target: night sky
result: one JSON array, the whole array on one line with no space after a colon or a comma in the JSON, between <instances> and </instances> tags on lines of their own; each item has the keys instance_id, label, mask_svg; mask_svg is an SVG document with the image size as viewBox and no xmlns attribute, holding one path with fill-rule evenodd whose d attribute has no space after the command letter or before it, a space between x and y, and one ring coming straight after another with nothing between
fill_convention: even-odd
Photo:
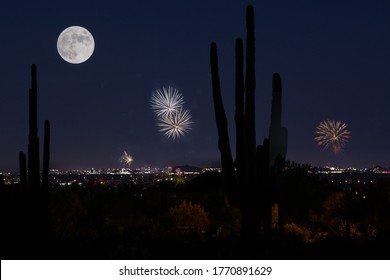
<instances>
[{"instance_id":1,"label":"night sky","mask_svg":"<svg viewBox=\"0 0 390 280\"><path fill-rule=\"evenodd\" d=\"M67 169L84 168L115 168L124 166L119 160L124 150L135 158L132 167L179 165L216 166L220 163L212 98L209 56L210 42L217 42L222 92L229 124L232 151L235 151L234 130L234 44L237 37L245 38L245 11L248 4L254 5L256 46L256 132L259 145L268 134L270 120L272 73L280 73L283 85L283 108L282 123L289 131L287 159L316 166L330 164L337 166L370 167L374 165L390 166L390 0L323 1L198 1L79 1L75 2L33 1L2 2L0 14L1 37L0 96L0 171L18 171L18 151L27 151L28 135L28 92L31 81L30 74L31 64L36 63L38 71L38 125L42 156L43 124L45 119L51 120L51 168ZM190 132L185 136L174 141L159 133L154 114L150 107L150 98L153 91L164 86L174 86L183 94L185 106L191 113L194 123ZM56 45L59 34L66 28L73 25L83 26L93 34L96 45L92 58L81 64L68 64L58 54ZM352 136L344 151L336 155L321 149L314 140L316 126L324 119L342 120L347 123Z\"/></svg>"}]
</instances>

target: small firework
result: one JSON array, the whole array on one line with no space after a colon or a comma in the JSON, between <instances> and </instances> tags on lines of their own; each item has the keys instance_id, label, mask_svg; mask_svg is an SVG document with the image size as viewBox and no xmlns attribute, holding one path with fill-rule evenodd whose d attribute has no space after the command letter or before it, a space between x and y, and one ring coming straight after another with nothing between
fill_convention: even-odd
<instances>
[{"instance_id":1,"label":"small firework","mask_svg":"<svg viewBox=\"0 0 390 280\"><path fill-rule=\"evenodd\" d=\"M347 129L346 131L347 124L341 121L328 120L326 121L322 121L316 128L315 134L319 135L313 139L317 141L319 146L322 146L324 150L325 150L331 147L333 152L333 153L337 154L343 150L350 137L351 139L351 134Z\"/></svg>"},{"instance_id":2,"label":"small firework","mask_svg":"<svg viewBox=\"0 0 390 280\"><path fill-rule=\"evenodd\" d=\"M131 155L127 154L127 153L125 150L122 156L121 155L120 161L125 164L128 165L129 168L130 166L133 161L133 159Z\"/></svg>"},{"instance_id":3,"label":"small firework","mask_svg":"<svg viewBox=\"0 0 390 280\"><path fill-rule=\"evenodd\" d=\"M193 123L191 120L191 116L188 110L184 110L180 109L180 110L174 113L168 115L164 117L159 118L159 121L157 125L160 127L160 132L161 132L169 138L170 138L174 139L184 135L185 134L191 129L191 124Z\"/></svg>"},{"instance_id":4,"label":"small firework","mask_svg":"<svg viewBox=\"0 0 390 280\"><path fill-rule=\"evenodd\" d=\"M163 87L162 90L158 89L152 94L151 101L151 106L154 111L158 117L165 117L180 110L184 102L184 100L179 90L169 86L168 88Z\"/></svg>"}]
</instances>

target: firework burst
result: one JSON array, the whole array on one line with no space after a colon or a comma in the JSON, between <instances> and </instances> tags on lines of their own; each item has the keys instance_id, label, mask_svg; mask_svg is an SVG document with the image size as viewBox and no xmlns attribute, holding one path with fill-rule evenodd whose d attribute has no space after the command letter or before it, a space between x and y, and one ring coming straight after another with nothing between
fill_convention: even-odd
<instances>
[{"instance_id":1,"label":"firework burst","mask_svg":"<svg viewBox=\"0 0 390 280\"><path fill-rule=\"evenodd\" d=\"M158 124L157 124L160 128L160 132L161 132L169 138L170 138L174 139L184 135L185 134L191 129L191 124L193 123L191 120L191 116L188 110L184 110L180 109L180 110L174 113L172 113L162 118L160 118Z\"/></svg>"},{"instance_id":2,"label":"firework burst","mask_svg":"<svg viewBox=\"0 0 390 280\"><path fill-rule=\"evenodd\" d=\"M153 92L151 99L151 107L154 111L158 117L165 117L171 114L175 113L181 109L183 104L184 104L184 100L179 90L169 86L168 88L163 87L162 89L158 89Z\"/></svg>"},{"instance_id":3,"label":"firework burst","mask_svg":"<svg viewBox=\"0 0 390 280\"><path fill-rule=\"evenodd\" d=\"M315 134L319 136L314 138L317 142L319 146L322 146L324 150L325 150L331 147L334 154L336 154L342 151L347 143L349 138L351 138L351 134L347 129L346 131L347 124L341 121L328 120L326 121L322 121L316 128Z\"/></svg>"},{"instance_id":4,"label":"firework burst","mask_svg":"<svg viewBox=\"0 0 390 280\"><path fill-rule=\"evenodd\" d=\"M153 92L150 101L152 110L155 112L157 119L157 126L159 127L159 131L169 138L175 139L185 135L191 128L192 121L191 116L188 110L183 110L184 99L181 93L176 89L170 86L166 88L164 87Z\"/></svg>"},{"instance_id":5,"label":"firework burst","mask_svg":"<svg viewBox=\"0 0 390 280\"><path fill-rule=\"evenodd\" d=\"M125 164L128 165L129 168L130 166L133 161L133 157L130 155L126 153L128 152L124 151L123 155L121 156L120 161Z\"/></svg>"}]
</instances>

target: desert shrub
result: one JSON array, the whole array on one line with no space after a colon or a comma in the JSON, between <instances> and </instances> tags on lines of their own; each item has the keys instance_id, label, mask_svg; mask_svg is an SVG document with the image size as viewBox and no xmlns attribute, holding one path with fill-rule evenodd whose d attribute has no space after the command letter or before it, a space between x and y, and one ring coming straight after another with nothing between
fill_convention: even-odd
<instances>
[{"instance_id":1,"label":"desert shrub","mask_svg":"<svg viewBox=\"0 0 390 280\"><path fill-rule=\"evenodd\" d=\"M300 241L306 243L312 242L312 235L313 237L312 231L308 228L292 223L290 223L284 225L284 238L289 240Z\"/></svg>"},{"instance_id":2,"label":"desert shrub","mask_svg":"<svg viewBox=\"0 0 390 280\"><path fill-rule=\"evenodd\" d=\"M184 236L195 235L200 236L204 235L210 223L209 215L200 204L194 204L190 201L188 202L185 200L178 205L174 207L169 208L166 214L166 217L170 226L167 231L171 232L174 236Z\"/></svg>"}]
</instances>

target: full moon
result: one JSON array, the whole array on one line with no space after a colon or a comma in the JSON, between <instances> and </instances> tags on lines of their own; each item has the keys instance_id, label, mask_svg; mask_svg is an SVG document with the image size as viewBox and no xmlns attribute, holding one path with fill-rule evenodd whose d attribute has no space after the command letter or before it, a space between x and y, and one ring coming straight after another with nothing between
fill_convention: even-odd
<instances>
[{"instance_id":1,"label":"full moon","mask_svg":"<svg viewBox=\"0 0 390 280\"><path fill-rule=\"evenodd\" d=\"M90 58L94 51L95 44L94 39L91 33L86 29L82 27L78 26L71 26L62 31L58 38L57 43L57 49L60 56L66 61L73 64L79 64L84 62Z\"/></svg>"}]
</instances>

